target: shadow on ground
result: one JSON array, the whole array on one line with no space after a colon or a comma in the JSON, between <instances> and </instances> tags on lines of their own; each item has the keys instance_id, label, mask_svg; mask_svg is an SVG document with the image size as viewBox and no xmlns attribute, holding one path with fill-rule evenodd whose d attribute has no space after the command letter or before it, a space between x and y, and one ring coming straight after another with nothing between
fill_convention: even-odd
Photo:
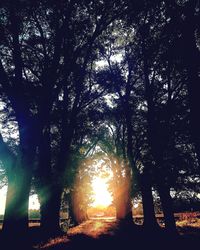
<instances>
[{"instance_id":1,"label":"shadow on ground","mask_svg":"<svg viewBox=\"0 0 200 250\"><path fill-rule=\"evenodd\" d=\"M20 243L20 247L16 245L10 249L7 244L7 248L1 248L2 250L6 249L13 250L17 249L36 250L44 249L45 250L77 250L81 249L88 250L94 249L95 250L103 250L107 249L114 250L136 249L143 250L151 249L158 250L174 250L199 249L200 243L200 229L188 227L182 228L180 230L180 235L171 235L162 230L153 231L145 230L142 226L124 225L119 225L116 223L103 222L95 225L96 222L87 222L71 230L70 229L68 234L61 234L51 238L43 236L38 228L32 228L29 233L29 235Z\"/></svg>"},{"instance_id":2,"label":"shadow on ground","mask_svg":"<svg viewBox=\"0 0 200 250\"><path fill-rule=\"evenodd\" d=\"M38 249L56 250L60 250L69 249L67 250L86 249L88 250L93 249L102 249L100 250L109 249L118 249L122 250L129 249L138 249L142 250L151 249L159 250L190 249L194 249L200 246L200 229L191 228L187 228L181 229L180 234L175 235L171 235L166 232L162 229L154 231L146 230L141 226L127 225L120 224L120 225L115 222L97 221L88 221L70 230L69 231L67 236L65 235L54 239L45 244Z\"/></svg>"}]
</instances>

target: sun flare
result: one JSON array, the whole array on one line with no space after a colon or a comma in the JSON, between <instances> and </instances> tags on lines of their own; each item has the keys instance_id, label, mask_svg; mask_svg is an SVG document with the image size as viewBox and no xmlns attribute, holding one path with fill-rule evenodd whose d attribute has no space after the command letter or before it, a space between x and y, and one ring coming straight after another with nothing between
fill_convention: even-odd
<instances>
[{"instance_id":1,"label":"sun flare","mask_svg":"<svg viewBox=\"0 0 200 250\"><path fill-rule=\"evenodd\" d=\"M92 204L93 207L106 207L112 204L112 200L113 200L112 196L108 189L107 178L105 178L97 177L93 179L92 184L93 192L94 192L93 196L94 200Z\"/></svg>"}]
</instances>

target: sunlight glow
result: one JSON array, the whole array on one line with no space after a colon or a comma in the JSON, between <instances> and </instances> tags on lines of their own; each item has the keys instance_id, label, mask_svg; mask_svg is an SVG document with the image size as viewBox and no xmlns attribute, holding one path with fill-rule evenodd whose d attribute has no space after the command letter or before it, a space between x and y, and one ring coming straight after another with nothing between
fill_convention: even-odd
<instances>
[{"instance_id":1,"label":"sunlight glow","mask_svg":"<svg viewBox=\"0 0 200 250\"><path fill-rule=\"evenodd\" d=\"M112 200L113 200L112 196L108 189L108 185L107 183L108 179L106 178L96 177L92 182L92 186L94 194L93 199L94 197L94 202L92 204L93 207L106 207L112 204Z\"/></svg>"},{"instance_id":2,"label":"sunlight glow","mask_svg":"<svg viewBox=\"0 0 200 250\"><path fill-rule=\"evenodd\" d=\"M6 196L7 190L7 186L5 186L1 188L0 191L0 215L3 215L5 210Z\"/></svg>"},{"instance_id":3,"label":"sunlight glow","mask_svg":"<svg viewBox=\"0 0 200 250\"><path fill-rule=\"evenodd\" d=\"M7 186L5 186L0 189L0 215L3 215L4 214L6 201ZM29 201L29 209L32 210L39 210L40 208L40 206L37 194L34 194L30 196Z\"/></svg>"}]
</instances>

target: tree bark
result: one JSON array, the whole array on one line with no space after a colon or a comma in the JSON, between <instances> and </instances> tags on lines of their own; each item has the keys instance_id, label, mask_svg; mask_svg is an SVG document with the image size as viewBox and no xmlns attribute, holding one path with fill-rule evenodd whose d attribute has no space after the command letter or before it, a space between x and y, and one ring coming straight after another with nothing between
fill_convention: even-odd
<instances>
[{"instance_id":1,"label":"tree bark","mask_svg":"<svg viewBox=\"0 0 200 250\"><path fill-rule=\"evenodd\" d=\"M52 172L51 146L50 135L50 123L47 122L48 118L48 114L44 125L40 124L38 134L39 132L38 149L39 153L38 157L39 159L38 168L36 174L36 178L37 182L36 186L39 198L40 203L40 207L41 221L40 226L44 234L50 235L60 232L60 209L62 190L62 186L59 182L59 176L55 173Z\"/></svg>"},{"instance_id":2,"label":"tree bark","mask_svg":"<svg viewBox=\"0 0 200 250\"><path fill-rule=\"evenodd\" d=\"M132 223L133 221L132 208L130 194L129 195L126 189L125 191L126 187L125 188L124 185L120 188L119 186L115 196L115 201L116 213L116 217L118 220L122 220L126 218L128 220L129 218Z\"/></svg>"},{"instance_id":3,"label":"tree bark","mask_svg":"<svg viewBox=\"0 0 200 250\"><path fill-rule=\"evenodd\" d=\"M133 191L135 191L135 188L136 190L139 183L138 180L138 170L135 164L134 165L133 152L133 131L131 117L132 117L132 113L130 107L130 103L129 105L128 100L126 100L124 108L126 124L127 128L127 156L129 161L130 167L131 168L133 172L132 176L132 180L130 180L131 173L129 168L127 177L132 184ZM132 206L130 196L131 191L131 187L129 187L129 201L127 201L127 211L126 220L129 220L130 222L130 223L134 224L132 210Z\"/></svg>"},{"instance_id":4,"label":"tree bark","mask_svg":"<svg viewBox=\"0 0 200 250\"><path fill-rule=\"evenodd\" d=\"M159 184L158 187L158 192L161 200L164 217L165 224L165 228L167 231L167 232L175 234L177 233L175 218L174 219L173 204L172 199L170 193L170 188L167 187L161 184Z\"/></svg>"},{"instance_id":5,"label":"tree bark","mask_svg":"<svg viewBox=\"0 0 200 250\"><path fill-rule=\"evenodd\" d=\"M187 74L188 78L187 85L189 97L190 111L190 121L191 133L196 150L197 157L200 167L200 134L199 130L200 126L200 120L198 116L199 112L200 98L199 100L200 86L200 80L199 73L200 65L199 61L200 57L200 53L197 47L196 36L195 37L196 31L196 26L197 26L195 14L195 5L196 7L195 1L190 1L187 5L186 19L183 25L182 31L183 33L183 38L182 42L183 47L183 51L181 55L183 58L184 64L187 70Z\"/></svg>"},{"instance_id":6,"label":"tree bark","mask_svg":"<svg viewBox=\"0 0 200 250\"><path fill-rule=\"evenodd\" d=\"M41 197L41 205L40 209L41 217L41 228L44 233L48 235L60 233L60 207L61 201L62 189L57 185L50 184L46 189L46 193L43 193L44 197Z\"/></svg>"},{"instance_id":7,"label":"tree bark","mask_svg":"<svg viewBox=\"0 0 200 250\"><path fill-rule=\"evenodd\" d=\"M78 223L76 219L76 217L74 213L73 202L73 197L74 193L73 195L74 191L72 189L69 194L68 203L68 208L69 206L68 210L69 216L69 221L70 225L74 225L72 226L78 225Z\"/></svg>"},{"instance_id":8,"label":"tree bark","mask_svg":"<svg viewBox=\"0 0 200 250\"><path fill-rule=\"evenodd\" d=\"M28 215L29 195L31 187L32 174L33 170L33 164L35 156L35 146L34 127L32 119L29 118L18 120L20 140L20 143L17 157L16 158L14 167L7 172L8 176L8 188L6 200L6 206L3 225L3 231L8 234L12 237L23 236L27 232L28 228Z\"/></svg>"},{"instance_id":9,"label":"tree bark","mask_svg":"<svg viewBox=\"0 0 200 250\"><path fill-rule=\"evenodd\" d=\"M26 161L21 161L14 171L11 172L8 177L8 188L6 200L6 205L3 226L3 231L7 234L11 235L11 237L15 237L24 235L28 229L28 213L29 195L31 186L32 172L26 164Z\"/></svg>"},{"instance_id":10,"label":"tree bark","mask_svg":"<svg viewBox=\"0 0 200 250\"><path fill-rule=\"evenodd\" d=\"M161 128L159 122L155 120L156 115L155 112L155 104L153 99L154 87L154 82L150 82L149 76L149 72L147 60L147 57L144 46L143 44L143 52L144 72L145 90L146 98L148 106L147 118L148 124L148 132L147 134L150 147L151 153L156 163L157 169L155 173L156 177L156 181L163 209L165 224L166 230L172 233L176 232L176 226L173 211L172 204L172 200L170 194L170 189L166 187L166 182L165 177L163 173L164 170L163 165L163 154L167 144L167 140L163 140L168 137L165 130L160 135L158 131L162 129ZM160 137L164 135L164 138Z\"/></svg>"},{"instance_id":11,"label":"tree bark","mask_svg":"<svg viewBox=\"0 0 200 250\"><path fill-rule=\"evenodd\" d=\"M149 180L150 176L145 173L143 173L141 177L141 190L142 198L143 210L144 220L143 224L145 228L150 229L157 229L159 228L155 214L153 198L152 192L152 188L151 184Z\"/></svg>"}]
</instances>

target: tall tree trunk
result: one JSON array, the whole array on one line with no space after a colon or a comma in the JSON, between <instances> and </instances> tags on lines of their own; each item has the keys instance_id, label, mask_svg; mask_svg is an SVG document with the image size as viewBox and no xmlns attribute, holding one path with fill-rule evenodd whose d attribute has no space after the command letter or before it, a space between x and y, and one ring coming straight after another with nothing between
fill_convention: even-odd
<instances>
[{"instance_id":1,"label":"tall tree trunk","mask_svg":"<svg viewBox=\"0 0 200 250\"><path fill-rule=\"evenodd\" d=\"M125 108L124 113L125 111L125 117L127 129L127 156L129 161L130 167L131 168L133 173L132 175L132 179L130 180L132 184L133 191L135 191L137 188L139 184L138 179L138 170L136 166L136 164L134 164L133 153L133 131L131 117L132 119L132 112L130 108L130 103L129 105L128 100L126 100L124 108ZM128 212L126 218L128 221L129 219L131 223L134 223L133 219L132 208L131 200L130 199L131 187L129 187L129 200L127 203L127 210ZM127 176L127 177L131 178L131 173L129 168L129 172Z\"/></svg>"},{"instance_id":2,"label":"tall tree trunk","mask_svg":"<svg viewBox=\"0 0 200 250\"><path fill-rule=\"evenodd\" d=\"M124 168L122 168L123 164L125 164L125 159L124 162L120 161L118 157L110 157L112 168L114 184L114 191L113 189L114 195L114 202L116 210L116 219L121 220L129 220L132 224L133 222L132 208L131 199L131 174L130 169L128 166L124 166ZM121 175L123 170L125 170L125 176Z\"/></svg>"},{"instance_id":3,"label":"tall tree trunk","mask_svg":"<svg viewBox=\"0 0 200 250\"><path fill-rule=\"evenodd\" d=\"M40 199L41 205L40 209L41 217L41 228L44 233L48 235L60 233L60 208L62 191L61 187L58 186L60 185L55 185L51 184L47 187L46 185L46 189L44 194L43 192L43 198L41 194Z\"/></svg>"},{"instance_id":4,"label":"tall tree trunk","mask_svg":"<svg viewBox=\"0 0 200 250\"><path fill-rule=\"evenodd\" d=\"M85 206L84 207L82 202L83 196L85 194L79 192L79 188L77 188L77 189L73 191L72 196L72 206L73 214L75 219L75 223L79 224L87 220L88 220L87 209L87 205Z\"/></svg>"},{"instance_id":5,"label":"tall tree trunk","mask_svg":"<svg viewBox=\"0 0 200 250\"><path fill-rule=\"evenodd\" d=\"M128 194L124 194L126 195L122 198L124 198L122 206L120 207L120 211L117 211L121 213L118 216L119 221L122 227L126 226L125 227L125 228L130 227L136 226L135 225L135 224L133 220L132 206L131 199L130 195Z\"/></svg>"},{"instance_id":6,"label":"tall tree trunk","mask_svg":"<svg viewBox=\"0 0 200 250\"><path fill-rule=\"evenodd\" d=\"M183 33L183 41L182 39L183 47L183 51L181 55L183 58L184 63L187 70L187 74L188 78L187 85L189 95L190 113L190 119L191 133L196 150L198 161L200 167L200 130L199 132L200 124L200 120L198 116L199 112L200 98L199 100L200 86L200 79L199 75L200 65L199 61L200 57L200 53L197 47L196 34L196 26L197 26L195 14L195 9L196 5L195 1L190 1L187 5L187 10L186 19L184 23L182 31Z\"/></svg>"},{"instance_id":7,"label":"tall tree trunk","mask_svg":"<svg viewBox=\"0 0 200 250\"><path fill-rule=\"evenodd\" d=\"M39 163L38 164L38 168L36 172L36 187L40 203L40 207L41 221L40 226L44 234L48 235L52 235L60 232L60 208L62 191L62 184L59 182L60 178L57 173L52 171L52 155L51 150L50 127L50 108L48 105L45 110L41 109L41 121L38 125L38 159ZM44 113L46 118L43 120Z\"/></svg>"},{"instance_id":8,"label":"tall tree trunk","mask_svg":"<svg viewBox=\"0 0 200 250\"><path fill-rule=\"evenodd\" d=\"M55 181L52 176L52 174L49 174L41 176L41 178L37 177L38 182L37 183L37 191L40 203L40 211L41 219L40 226L42 230L43 233L47 235L51 235L56 234L60 232L60 209L62 192L62 188L60 184L55 182ZM56 175L55 178L56 180Z\"/></svg>"},{"instance_id":9,"label":"tall tree trunk","mask_svg":"<svg viewBox=\"0 0 200 250\"><path fill-rule=\"evenodd\" d=\"M167 140L162 139L163 133L159 134L159 130L161 130L160 123L155 120L156 115L155 110L155 105L153 96L154 90L154 82L150 81L149 76L149 72L146 53L145 48L143 43L143 52L144 72L145 90L146 98L148 106L147 118L148 124L148 134L147 134L150 147L152 155L155 161L157 168L156 176L156 180L161 201L163 209L165 224L167 231L172 233L176 232L176 226L173 211L172 204L172 200L170 194L170 190L166 188L166 182L165 177L163 174L164 169L163 168L163 154L167 144ZM166 139L166 133L164 137Z\"/></svg>"},{"instance_id":10,"label":"tall tree trunk","mask_svg":"<svg viewBox=\"0 0 200 250\"><path fill-rule=\"evenodd\" d=\"M173 211L173 204L172 199L170 193L170 188L167 187L160 183L159 185L158 183L158 191L160 198L162 206L164 216L165 226L166 230L170 233L177 233L176 224Z\"/></svg>"},{"instance_id":11,"label":"tall tree trunk","mask_svg":"<svg viewBox=\"0 0 200 250\"><path fill-rule=\"evenodd\" d=\"M120 198L121 197L115 199L116 216L116 219L119 220L123 219L125 217L125 213L123 208L123 204L120 204L123 202L120 202Z\"/></svg>"},{"instance_id":12,"label":"tall tree trunk","mask_svg":"<svg viewBox=\"0 0 200 250\"><path fill-rule=\"evenodd\" d=\"M73 198L74 192L72 189L69 194L68 203L68 207L69 207L68 211L69 217L69 221L70 225L74 225L72 226L78 225L78 223L76 219L76 217L74 213L73 202Z\"/></svg>"},{"instance_id":13,"label":"tall tree trunk","mask_svg":"<svg viewBox=\"0 0 200 250\"><path fill-rule=\"evenodd\" d=\"M10 173L8 177L8 187L6 201L6 205L3 226L3 232L7 233L13 237L22 236L27 232L28 228L28 212L29 196L31 185L32 171L27 168L31 167L26 165L27 161L22 161L16 167L15 171Z\"/></svg>"},{"instance_id":14,"label":"tall tree trunk","mask_svg":"<svg viewBox=\"0 0 200 250\"><path fill-rule=\"evenodd\" d=\"M14 167L8 171L8 188L6 200L6 206L3 225L3 231L14 237L20 236L21 237L27 232L28 228L28 215L29 195L31 187L32 174L33 166L35 155L35 142L33 121L28 119L22 122L18 121L19 126L20 142L18 153L15 163ZM26 126L24 125L27 121Z\"/></svg>"},{"instance_id":15,"label":"tall tree trunk","mask_svg":"<svg viewBox=\"0 0 200 250\"><path fill-rule=\"evenodd\" d=\"M155 214L153 198L152 191L152 187L149 178L151 177L145 173L143 173L141 177L141 189L142 199L143 209L144 219L143 226L144 224L145 228L152 229L157 229L159 228Z\"/></svg>"},{"instance_id":16,"label":"tall tree trunk","mask_svg":"<svg viewBox=\"0 0 200 250\"><path fill-rule=\"evenodd\" d=\"M117 189L115 192L115 200L116 214L116 218L119 220L130 220L131 223L133 223L132 207L130 194L130 190L126 190L125 184L124 186L123 183L120 187L119 185Z\"/></svg>"}]
</instances>

